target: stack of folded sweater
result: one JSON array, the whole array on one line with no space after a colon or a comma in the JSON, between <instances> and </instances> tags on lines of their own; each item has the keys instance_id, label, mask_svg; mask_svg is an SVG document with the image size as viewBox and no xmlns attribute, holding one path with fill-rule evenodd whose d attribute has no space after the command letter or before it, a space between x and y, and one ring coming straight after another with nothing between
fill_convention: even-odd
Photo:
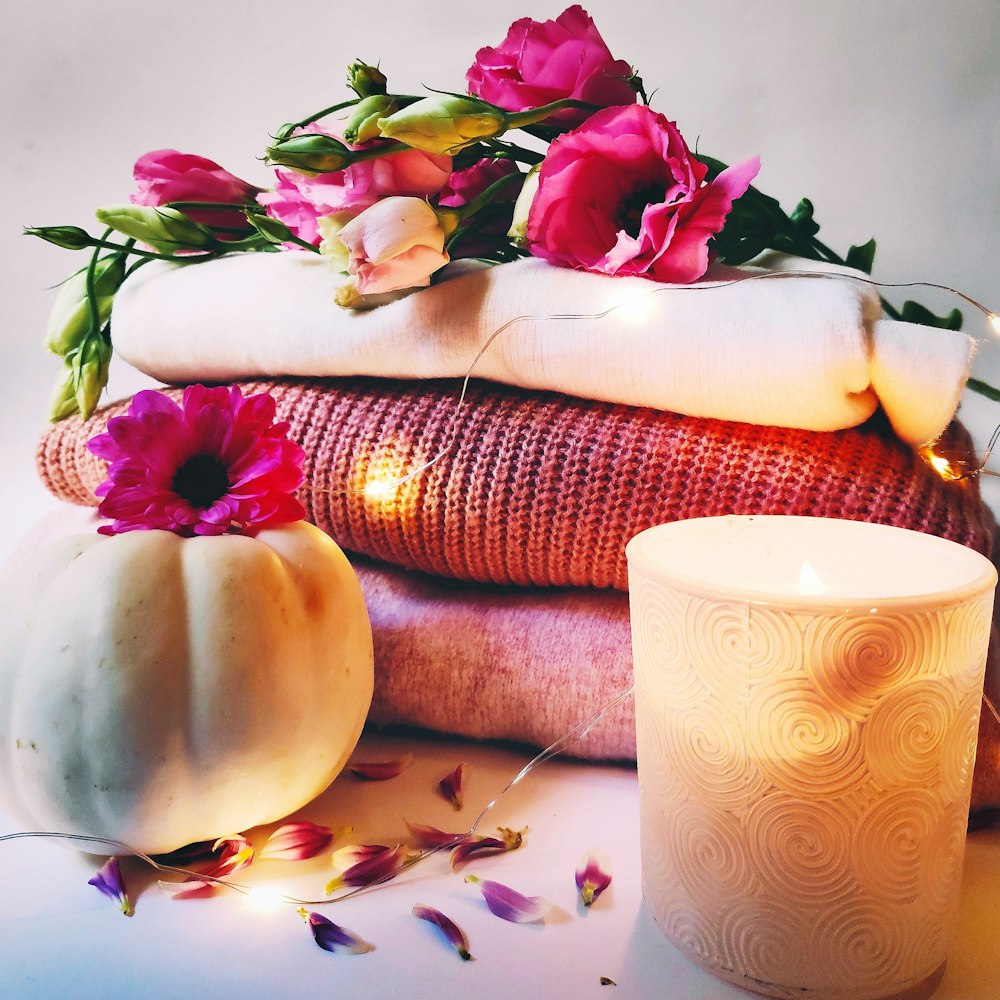
<instances>
[{"instance_id":1,"label":"stack of folded sweater","mask_svg":"<svg viewBox=\"0 0 1000 1000\"><path fill-rule=\"evenodd\" d=\"M304 500L309 517L351 553L365 592L375 635L377 688L370 718L377 724L406 724L477 738L502 738L544 747L632 684L625 545L636 532L662 521L727 513L778 513L847 517L927 531L990 554L992 522L973 481L946 482L915 454L912 445L946 430L940 448L969 451L967 432L950 420L968 363L968 348L955 339L945 345L957 374L948 386L940 355L904 363L891 378L893 347L879 360L870 335L872 304L863 287L848 279L820 286L833 303L815 324L856 350L845 329L853 323L866 369L857 377L858 357L828 351L816 372L799 361L798 382L829 388L838 362L851 371L834 404L852 412L838 416L818 401L790 408L773 371L761 368L758 329L771 323L779 348L795 332L774 308L770 287L763 306L725 304L701 324L717 341L698 347L693 326L685 378L673 378L688 416L646 398L671 379L647 377L661 362L649 330L667 342L660 320L678 321L676 300L638 335L606 321L601 337L618 334L619 359L606 349L604 363L613 369L603 382L584 333L577 357L566 340L585 319L529 323L517 342L495 341L502 362L485 372L498 382L471 381L463 398L454 378L471 359L467 351L428 360L429 352L464 336L475 317L462 310L471 298L482 321L478 344L510 317L539 311L541 299L498 309L496 276L474 275L333 325L328 299L323 303L324 331L302 310L319 273L310 262L300 265L310 280L283 297L208 276L215 264L161 273L125 293L115 315L116 343L139 368L170 381L237 381L246 394L268 390L306 453ZM84 446L128 401L106 407L88 421L66 420L44 435L38 454L41 478L58 497L90 505L105 468ZM545 297L545 312L599 312L597 294L630 286L562 271L555 280L533 261L494 269L516 278L519 295L539 275L569 298ZM571 749L589 758L635 759L632 702L624 702ZM1000 749L996 721L984 711L973 805L1000 804ZM357 371L358 348L347 352L342 341L369 344L391 336L396 352ZM913 403L898 381L920 382L929 363L938 379L933 397ZM177 320L177 279L187 283L179 301L201 303L202 326ZM717 351L728 342L754 389L726 390L737 374ZM296 321L280 320L270 301L299 303ZM369 484L401 479L429 462L425 469L388 492L365 490ZM771 283L781 298L798 294L790 279ZM564 360L536 386L553 353ZM782 419L744 411L770 406ZM700 401L691 402L690 380L700 384ZM250 377L254 371L283 372L279 377ZM774 361L783 373L787 358L778 350ZM210 297L199 281L215 282ZM262 260L297 259L281 253Z\"/></svg>"}]
</instances>

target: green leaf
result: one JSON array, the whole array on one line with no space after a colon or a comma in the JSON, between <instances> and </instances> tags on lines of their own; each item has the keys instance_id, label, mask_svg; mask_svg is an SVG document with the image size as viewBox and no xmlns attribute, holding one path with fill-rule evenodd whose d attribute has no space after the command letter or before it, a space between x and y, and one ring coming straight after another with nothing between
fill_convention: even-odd
<instances>
[{"instance_id":1,"label":"green leaf","mask_svg":"<svg viewBox=\"0 0 1000 1000\"><path fill-rule=\"evenodd\" d=\"M807 198L802 198L795 207L789 217L790 221L799 229L809 235L814 235L819 231L820 227L815 221L813 217L814 207L811 201Z\"/></svg>"},{"instance_id":2,"label":"green leaf","mask_svg":"<svg viewBox=\"0 0 1000 1000\"><path fill-rule=\"evenodd\" d=\"M871 274L876 251L876 240L872 237L867 243L860 245L852 245L849 249L845 261L846 265L861 271L867 274Z\"/></svg>"},{"instance_id":3,"label":"green leaf","mask_svg":"<svg viewBox=\"0 0 1000 1000\"><path fill-rule=\"evenodd\" d=\"M900 314L902 321L927 326L951 330L961 330L963 319L961 311L956 308L945 316L938 316L921 304L912 300L907 300L903 305Z\"/></svg>"}]
</instances>

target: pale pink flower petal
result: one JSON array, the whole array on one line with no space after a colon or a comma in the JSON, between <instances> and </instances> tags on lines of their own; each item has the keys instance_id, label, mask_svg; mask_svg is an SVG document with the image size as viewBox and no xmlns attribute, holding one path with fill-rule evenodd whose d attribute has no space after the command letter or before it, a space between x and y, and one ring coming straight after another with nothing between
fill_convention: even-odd
<instances>
[{"instance_id":1,"label":"pale pink flower petal","mask_svg":"<svg viewBox=\"0 0 1000 1000\"><path fill-rule=\"evenodd\" d=\"M477 838L472 837L467 833L449 833L428 825L415 824L405 821L418 847L432 849L444 847L453 847Z\"/></svg>"}]
</instances>

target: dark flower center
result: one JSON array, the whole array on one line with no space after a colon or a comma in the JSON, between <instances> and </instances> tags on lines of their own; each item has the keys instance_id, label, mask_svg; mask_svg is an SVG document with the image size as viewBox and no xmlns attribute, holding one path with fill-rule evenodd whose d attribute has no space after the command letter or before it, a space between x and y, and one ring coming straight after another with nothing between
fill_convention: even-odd
<instances>
[{"instance_id":1,"label":"dark flower center","mask_svg":"<svg viewBox=\"0 0 1000 1000\"><path fill-rule=\"evenodd\" d=\"M640 231L643 212L648 205L661 203L665 200L666 192L662 185L650 184L643 187L636 189L624 197L618 206L618 227L634 238L638 237Z\"/></svg>"},{"instance_id":2,"label":"dark flower center","mask_svg":"<svg viewBox=\"0 0 1000 1000\"><path fill-rule=\"evenodd\" d=\"M229 490L230 484L227 467L215 456L202 454L193 456L178 468L173 478L172 485L174 492L188 501L194 508L208 508Z\"/></svg>"}]
</instances>

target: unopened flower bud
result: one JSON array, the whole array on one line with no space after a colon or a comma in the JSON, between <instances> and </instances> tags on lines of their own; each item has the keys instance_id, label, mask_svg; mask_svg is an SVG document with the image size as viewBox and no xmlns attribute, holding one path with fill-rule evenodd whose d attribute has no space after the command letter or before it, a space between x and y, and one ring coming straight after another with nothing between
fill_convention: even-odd
<instances>
[{"instance_id":1,"label":"unopened flower bud","mask_svg":"<svg viewBox=\"0 0 1000 1000\"><path fill-rule=\"evenodd\" d=\"M530 208L539 184L539 175L541 164L534 164L526 174L514 206L512 222L507 236L514 245L523 248L527 248L527 237L526 233Z\"/></svg>"},{"instance_id":2,"label":"unopened flower bud","mask_svg":"<svg viewBox=\"0 0 1000 1000\"><path fill-rule=\"evenodd\" d=\"M96 216L99 221L121 233L168 253L178 250L191 250L208 249L217 246L218 242L211 230L189 218L185 213L171 207L157 207L128 204L97 209Z\"/></svg>"},{"instance_id":3,"label":"unopened flower bud","mask_svg":"<svg viewBox=\"0 0 1000 1000\"><path fill-rule=\"evenodd\" d=\"M96 408L107 382L112 351L111 345L101 336L90 337L83 350L83 360L76 389L76 401L82 417L87 420Z\"/></svg>"},{"instance_id":4,"label":"unopened flower bud","mask_svg":"<svg viewBox=\"0 0 1000 1000\"><path fill-rule=\"evenodd\" d=\"M111 345L100 335L89 337L78 353L66 358L50 399L50 420L55 422L79 412L83 419L88 419L95 409L106 384L112 351Z\"/></svg>"},{"instance_id":5,"label":"unopened flower bud","mask_svg":"<svg viewBox=\"0 0 1000 1000\"><path fill-rule=\"evenodd\" d=\"M277 245L293 241L295 234L282 222L271 216L248 213L247 218L249 223L267 242Z\"/></svg>"},{"instance_id":6,"label":"unopened flower bud","mask_svg":"<svg viewBox=\"0 0 1000 1000\"><path fill-rule=\"evenodd\" d=\"M286 167L310 174L331 173L349 166L352 162L351 151L342 143L333 137L316 133L311 134L307 133L291 137L276 143L266 149L267 161L273 165Z\"/></svg>"},{"instance_id":7,"label":"unopened flower bud","mask_svg":"<svg viewBox=\"0 0 1000 1000\"><path fill-rule=\"evenodd\" d=\"M508 115L501 109L472 97L445 95L436 95L420 100L377 122L382 135L429 153L440 154L452 154L477 141L502 134L508 128Z\"/></svg>"},{"instance_id":8,"label":"unopened flower bud","mask_svg":"<svg viewBox=\"0 0 1000 1000\"><path fill-rule=\"evenodd\" d=\"M94 269L94 291L97 319L97 329L92 329L93 315L87 292L87 268L77 272L62 284L51 311L45 345L53 353L64 356L79 348L91 334L99 333L110 317L114 297L125 276L124 255L116 254L100 258Z\"/></svg>"},{"instance_id":9,"label":"unopened flower bud","mask_svg":"<svg viewBox=\"0 0 1000 1000\"><path fill-rule=\"evenodd\" d=\"M363 99L356 104L346 122L343 132L344 139L351 144L361 144L379 137L378 120L392 115L397 109L397 104L394 98L384 94L376 94Z\"/></svg>"},{"instance_id":10,"label":"unopened flower bud","mask_svg":"<svg viewBox=\"0 0 1000 1000\"><path fill-rule=\"evenodd\" d=\"M24 228L24 234L36 236L63 248L73 250L83 249L94 245L94 241L86 231L79 227L73 226L53 226L51 227L28 227Z\"/></svg>"},{"instance_id":11,"label":"unopened flower bud","mask_svg":"<svg viewBox=\"0 0 1000 1000\"><path fill-rule=\"evenodd\" d=\"M347 273L349 264L349 252L339 235L344 226L359 214L357 211L344 210L335 213L317 218L316 222L318 231L322 238L319 248L320 253L331 265L334 270L343 273ZM338 304L342 304L338 299Z\"/></svg>"},{"instance_id":12,"label":"unopened flower bud","mask_svg":"<svg viewBox=\"0 0 1000 1000\"><path fill-rule=\"evenodd\" d=\"M378 95L387 94L387 77L376 67L358 61L349 65L347 73L349 87L362 98Z\"/></svg>"}]
</instances>

